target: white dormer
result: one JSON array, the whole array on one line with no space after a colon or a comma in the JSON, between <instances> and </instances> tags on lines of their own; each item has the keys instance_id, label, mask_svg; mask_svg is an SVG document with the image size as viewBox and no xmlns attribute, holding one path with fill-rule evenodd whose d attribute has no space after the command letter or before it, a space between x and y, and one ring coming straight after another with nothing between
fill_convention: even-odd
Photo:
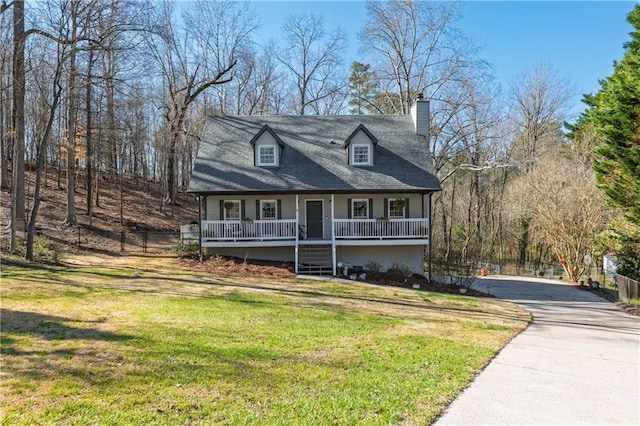
<instances>
[{"instance_id":1,"label":"white dormer","mask_svg":"<svg viewBox=\"0 0 640 426\"><path fill-rule=\"evenodd\" d=\"M361 123L346 140L344 146L347 150L348 154L348 164L355 166L370 166L374 165L375 153L375 147L377 144L377 138Z\"/></svg>"},{"instance_id":2,"label":"white dormer","mask_svg":"<svg viewBox=\"0 0 640 426\"><path fill-rule=\"evenodd\" d=\"M272 129L268 125L264 125L260 131L254 136L250 142L254 149L254 165L262 167L275 167L279 166L281 152L284 147L284 143Z\"/></svg>"}]
</instances>

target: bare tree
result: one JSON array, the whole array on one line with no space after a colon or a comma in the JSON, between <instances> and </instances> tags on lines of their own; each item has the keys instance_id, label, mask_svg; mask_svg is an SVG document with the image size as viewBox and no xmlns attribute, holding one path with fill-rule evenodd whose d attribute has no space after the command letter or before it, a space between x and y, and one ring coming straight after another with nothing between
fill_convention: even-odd
<instances>
[{"instance_id":1,"label":"bare tree","mask_svg":"<svg viewBox=\"0 0 640 426\"><path fill-rule=\"evenodd\" d=\"M296 93L293 108L296 114L305 115L310 108L316 113L335 113L344 103L346 84L346 76L339 73L341 61L341 55L346 46L345 36L339 29L330 34L326 34L323 27L323 20L321 16L308 14L290 16L283 27L286 39L285 45L278 51L274 53L277 59L284 67L287 73L291 76ZM336 95L340 95L342 99L336 107Z\"/></svg>"},{"instance_id":2,"label":"bare tree","mask_svg":"<svg viewBox=\"0 0 640 426\"><path fill-rule=\"evenodd\" d=\"M528 218L533 240L550 246L557 259L562 265L570 281L577 282L585 269L584 256L593 253L595 235L604 230L608 222L612 217L612 210L607 207L602 196L596 188L593 172L589 166L560 155L548 155L531 168L528 174L520 176L510 187L510 202L519 207L522 217Z\"/></svg>"},{"instance_id":3,"label":"bare tree","mask_svg":"<svg viewBox=\"0 0 640 426\"><path fill-rule=\"evenodd\" d=\"M557 70L548 64L540 63L530 70L523 73L519 79L515 81L511 89L511 120L515 124L518 134L513 144L514 156L520 163L520 167L523 172L528 172L540 155L550 148L556 148L562 123L568 119L568 111L570 102L575 95L574 85L567 79L561 76Z\"/></svg>"},{"instance_id":4,"label":"bare tree","mask_svg":"<svg viewBox=\"0 0 640 426\"><path fill-rule=\"evenodd\" d=\"M283 78L275 60L271 46L264 48L261 52L257 52L252 46L246 45L238 53L238 62L233 71L233 80L227 84L215 86L212 91L214 100L210 101L206 97L202 106L204 110L213 107L223 113L230 113L238 115L256 115L272 113L274 109L273 97L280 91Z\"/></svg>"},{"instance_id":5,"label":"bare tree","mask_svg":"<svg viewBox=\"0 0 640 426\"><path fill-rule=\"evenodd\" d=\"M519 162L521 172L528 173L543 154L551 149L555 149L562 143L561 126L567 115L568 106L574 91L572 84L566 79L560 76L557 70L547 64L538 64L531 70L522 74L521 78L515 82L511 90L512 110L510 115L517 131L513 145L513 158ZM527 252L529 248L529 218L522 216L519 243L519 264L524 266L527 259Z\"/></svg>"},{"instance_id":6,"label":"bare tree","mask_svg":"<svg viewBox=\"0 0 640 426\"><path fill-rule=\"evenodd\" d=\"M459 6L454 3L446 2L390 0L385 2L371 1L366 2L367 20L360 33L360 38L364 47L372 56L374 69L381 82L384 93L395 93L401 98L396 113L408 114L417 93L423 93L426 99L437 98L441 90L450 81L457 78L461 70L470 65L470 53L475 49L454 26L458 14Z\"/></svg>"},{"instance_id":7,"label":"bare tree","mask_svg":"<svg viewBox=\"0 0 640 426\"><path fill-rule=\"evenodd\" d=\"M253 30L252 19L245 4L228 1L201 1L196 3L193 9L183 14L184 27L180 28L175 25L175 16L170 3L164 2L161 12L161 26L158 31L158 37L149 40L148 46L161 71L165 86L165 93L162 109L167 129L166 200L175 203L176 169L176 149L183 140L185 118L192 103L210 87L226 83L232 80L231 71L236 64L239 49Z\"/></svg>"}]
</instances>

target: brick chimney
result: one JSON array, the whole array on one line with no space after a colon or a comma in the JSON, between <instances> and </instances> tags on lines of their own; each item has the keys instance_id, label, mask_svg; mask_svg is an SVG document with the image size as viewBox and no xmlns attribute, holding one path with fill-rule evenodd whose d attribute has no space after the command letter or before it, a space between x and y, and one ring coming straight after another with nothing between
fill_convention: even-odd
<instances>
[{"instance_id":1,"label":"brick chimney","mask_svg":"<svg viewBox=\"0 0 640 426\"><path fill-rule=\"evenodd\" d=\"M416 134L424 136L428 138L429 136L429 104L428 100L425 100L422 93L417 95L416 100L410 111L413 121Z\"/></svg>"}]
</instances>

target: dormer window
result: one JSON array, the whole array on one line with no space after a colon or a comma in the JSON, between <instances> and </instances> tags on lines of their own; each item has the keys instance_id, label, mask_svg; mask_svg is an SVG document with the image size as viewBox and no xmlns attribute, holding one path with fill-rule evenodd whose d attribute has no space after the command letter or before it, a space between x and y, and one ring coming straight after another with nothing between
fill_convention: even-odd
<instances>
[{"instance_id":1,"label":"dormer window","mask_svg":"<svg viewBox=\"0 0 640 426\"><path fill-rule=\"evenodd\" d=\"M351 152L352 156L351 160L351 164L356 165L371 165L370 145L351 145Z\"/></svg>"},{"instance_id":2,"label":"dormer window","mask_svg":"<svg viewBox=\"0 0 640 426\"><path fill-rule=\"evenodd\" d=\"M360 124L351 134L346 140L344 146L348 151L348 161L350 165L357 166L372 166L374 163L374 150L377 143L377 139L364 125Z\"/></svg>"},{"instance_id":3,"label":"dormer window","mask_svg":"<svg viewBox=\"0 0 640 426\"><path fill-rule=\"evenodd\" d=\"M273 145L269 146L258 146L258 160L257 164L260 166L273 166L277 165L276 162L276 147Z\"/></svg>"},{"instance_id":4,"label":"dormer window","mask_svg":"<svg viewBox=\"0 0 640 426\"><path fill-rule=\"evenodd\" d=\"M275 167L279 166L280 158L281 153L285 146L284 143L278 135L266 124L252 139L250 142L254 149L254 165L266 167Z\"/></svg>"}]
</instances>

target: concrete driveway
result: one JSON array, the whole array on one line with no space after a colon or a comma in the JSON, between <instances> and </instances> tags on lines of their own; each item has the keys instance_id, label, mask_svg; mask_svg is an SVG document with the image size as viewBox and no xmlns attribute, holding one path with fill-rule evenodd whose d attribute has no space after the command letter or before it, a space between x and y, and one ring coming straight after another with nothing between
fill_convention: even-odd
<instances>
[{"instance_id":1,"label":"concrete driveway","mask_svg":"<svg viewBox=\"0 0 640 426\"><path fill-rule=\"evenodd\" d=\"M438 425L640 425L640 317L630 315L611 303L591 293L557 281L531 278L492 277L480 279L475 288L517 303L533 313L533 322L526 330L512 340L458 397L434 424Z\"/></svg>"}]
</instances>

